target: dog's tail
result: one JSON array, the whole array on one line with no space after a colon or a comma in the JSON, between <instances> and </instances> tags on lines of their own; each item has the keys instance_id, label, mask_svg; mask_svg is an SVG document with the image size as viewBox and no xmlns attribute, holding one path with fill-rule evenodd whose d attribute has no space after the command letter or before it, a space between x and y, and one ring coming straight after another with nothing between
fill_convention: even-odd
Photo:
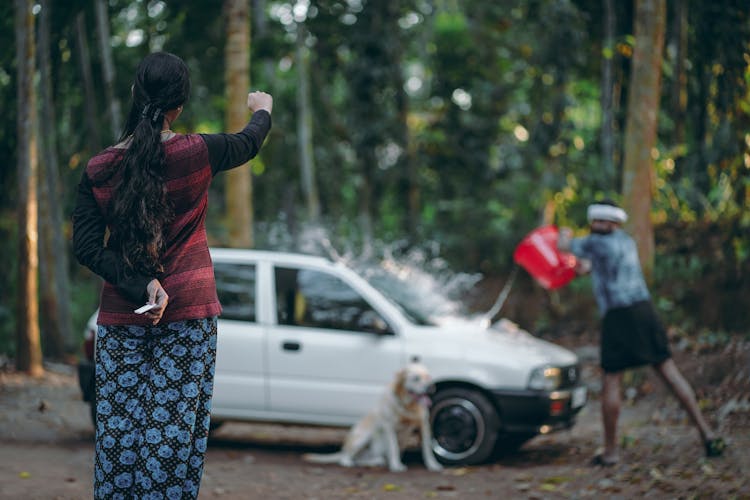
<instances>
[{"instance_id":1,"label":"dog's tail","mask_svg":"<svg viewBox=\"0 0 750 500\"><path fill-rule=\"evenodd\" d=\"M323 464L332 463L338 463L341 458L342 458L343 454L342 452L337 452L328 454L309 453L303 454L302 458L306 461L313 463Z\"/></svg>"}]
</instances>

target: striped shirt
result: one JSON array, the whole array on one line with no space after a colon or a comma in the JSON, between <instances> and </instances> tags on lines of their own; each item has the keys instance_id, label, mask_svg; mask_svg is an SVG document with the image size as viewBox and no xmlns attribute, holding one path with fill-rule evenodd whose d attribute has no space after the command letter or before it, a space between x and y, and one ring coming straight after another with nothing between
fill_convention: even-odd
<instances>
[{"instance_id":1,"label":"striped shirt","mask_svg":"<svg viewBox=\"0 0 750 500\"><path fill-rule=\"evenodd\" d=\"M271 126L270 114L263 110L254 113L248 125L238 134L178 134L162 143L165 149L166 162L164 174L168 200L173 208L174 217L163 229L167 247L160 262L165 270L156 277L129 271L121 255L106 246L105 237L113 192L119 180L117 169L124 156L125 148L110 147L90 159L79 184L73 219L73 237L74 253L79 261L104 279L97 323L103 325L130 325L151 324L147 316L134 314L133 310L144 304L147 299L146 285L155 278L159 279L170 299L161 320L164 324L175 321L204 318L220 314L221 308L217 296L211 259L209 253L205 225L209 184L218 172L239 166L256 156Z\"/></svg>"}]
</instances>

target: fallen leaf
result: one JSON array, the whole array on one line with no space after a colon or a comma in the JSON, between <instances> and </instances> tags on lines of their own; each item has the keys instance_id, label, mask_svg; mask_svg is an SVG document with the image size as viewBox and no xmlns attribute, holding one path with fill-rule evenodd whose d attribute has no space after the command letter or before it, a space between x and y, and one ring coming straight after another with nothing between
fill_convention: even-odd
<instances>
[{"instance_id":1,"label":"fallen leaf","mask_svg":"<svg viewBox=\"0 0 750 500\"><path fill-rule=\"evenodd\" d=\"M650 469L649 473L651 477L657 480L660 480L664 478L664 476L660 470L655 467Z\"/></svg>"},{"instance_id":2,"label":"fallen leaf","mask_svg":"<svg viewBox=\"0 0 750 500\"><path fill-rule=\"evenodd\" d=\"M707 398L702 398L697 401L699 408L703 411L711 409L715 406L712 400Z\"/></svg>"},{"instance_id":3,"label":"fallen leaf","mask_svg":"<svg viewBox=\"0 0 750 500\"><path fill-rule=\"evenodd\" d=\"M463 476L469 473L469 469L464 467L462 468L458 468L451 471L452 475L457 476Z\"/></svg>"},{"instance_id":4,"label":"fallen leaf","mask_svg":"<svg viewBox=\"0 0 750 500\"><path fill-rule=\"evenodd\" d=\"M31 475L29 472L23 471L19 473L19 477L23 479L27 479L31 477Z\"/></svg>"},{"instance_id":5,"label":"fallen leaf","mask_svg":"<svg viewBox=\"0 0 750 500\"><path fill-rule=\"evenodd\" d=\"M401 487L391 483L385 483L387 484L383 485L383 490L386 491L397 491L401 490Z\"/></svg>"},{"instance_id":6,"label":"fallen leaf","mask_svg":"<svg viewBox=\"0 0 750 500\"><path fill-rule=\"evenodd\" d=\"M554 484L562 484L567 482L570 481L570 478L565 476L551 476L551 477L544 478L543 483Z\"/></svg>"},{"instance_id":7,"label":"fallen leaf","mask_svg":"<svg viewBox=\"0 0 750 500\"><path fill-rule=\"evenodd\" d=\"M549 492L556 491L557 487L556 485L548 483L543 483L539 488L540 490Z\"/></svg>"},{"instance_id":8,"label":"fallen leaf","mask_svg":"<svg viewBox=\"0 0 750 500\"><path fill-rule=\"evenodd\" d=\"M455 489L455 487L451 485L439 485L435 488L439 491L454 491Z\"/></svg>"},{"instance_id":9,"label":"fallen leaf","mask_svg":"<svg viewBox=\"0 0 750 500\"><path fill-rule=\"evenodd\" d=\"M611 488L615 485L613 480L607 478L603 478L597 483L597 487L602 490L606 490Z\"/></svg>"},{"instance_id":10,"label":"fallen leaf","mask_svg":"<svg viewBox=\"0 0 750 500\"><path fill-rule=\"evenodd\" d=\"M714 469L710 464L706 463L705 463L701 465L701 469L704 474L710 476L715 474L715 470Z\"/></svg>"}]
</instances>

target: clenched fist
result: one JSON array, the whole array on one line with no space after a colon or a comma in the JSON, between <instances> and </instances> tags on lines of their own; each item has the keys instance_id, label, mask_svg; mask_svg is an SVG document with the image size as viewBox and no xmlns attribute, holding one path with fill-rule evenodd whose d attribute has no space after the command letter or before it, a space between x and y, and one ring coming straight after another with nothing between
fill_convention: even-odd
<instances>
[{"instance_id":1,"label":"clenched fist","mask_svg":"<svg viewBox=\"0 0 750 500\"><path fill-rule=\"evenodd\" d=\"M260 91L253 91L248 94L247 99L247 107L253 112L260 110L266 110L270 114L272 110L273 104L273 99L271 95L267 93Z\"/></svg>"}]
</instances>

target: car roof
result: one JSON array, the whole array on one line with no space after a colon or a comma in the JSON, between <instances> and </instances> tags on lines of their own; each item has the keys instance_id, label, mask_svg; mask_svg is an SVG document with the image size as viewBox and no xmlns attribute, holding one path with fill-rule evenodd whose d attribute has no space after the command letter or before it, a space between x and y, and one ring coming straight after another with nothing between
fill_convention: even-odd
<instances>
[{"instance_id":1,"label":"car roof","mask_svg":"<svg viewBox=\"0 0 750 500\"><path fill-rule=\"evenodd\" d=\"M248 260L257 261L270 261L281 264L301 264L332 265L331 261L323 257L300 253L244 249L211 247L210 252L213 259L219 261L227 261L240 262Z\"/></svg>"}]
</instances>

